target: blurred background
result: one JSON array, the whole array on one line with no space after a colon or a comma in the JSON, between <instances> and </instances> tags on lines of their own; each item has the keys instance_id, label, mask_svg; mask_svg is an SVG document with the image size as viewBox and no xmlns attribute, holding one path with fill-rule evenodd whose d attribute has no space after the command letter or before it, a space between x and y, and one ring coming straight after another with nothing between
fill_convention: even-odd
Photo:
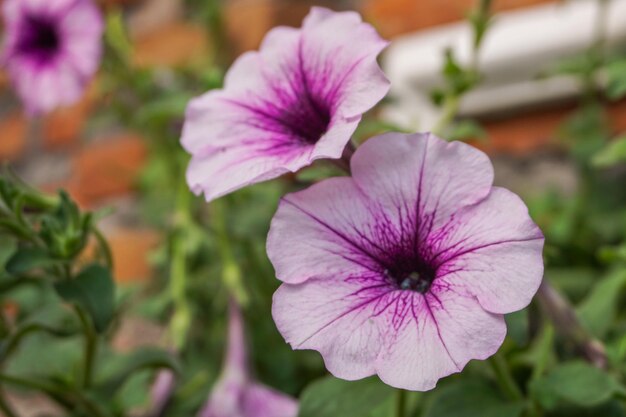
<instances>
[{"instance_id":1,"label":"blurred background","mask_svg":"<svg viewBox=\"0 0 626 417\"><path fill-rule=\"evenodd\" d=\"M479 52L475 55L468 13L477 3L473 0L106 0L98 2L107 15L106 54L102 69L80 102L34 121L26 118L4 75L0 73L0 160L8 162L24 180L49 192L64 188L83 208L103 214L100 225L111 246L115 262L114 275L121 288L118 297L128 313L120 322L112 343L113 349L124 353L141 346L169 346L167 333L170 298L158 295L166 285L176 234L170 226L178 222L174 205L177 179L163 155L177 148L183 111L188 99L218 85L230 62L243 52L257 48L267 31L277 25L299 26L312 5L359 11L392 45L383 53L382 66L394 86L388 98L371 116L360 133L364 138L386 127L411 131L432 129L446 110L444 97L455 66L478 65L481 81L454 102L455 135L480 147L494 159L497 183L521 194L556 247L553 254L555 270L564 265L584 271L597 265L596 248L621 241L626 223L625 214L612 209L626 191L623 166L603 172L597 184L623 184L611 189L612 202L601 202L599 210L577 207L582 172L594 156L602 166L602 148L606 139L626 130L626 99L619 98L625 84L614 86L604 64L597 66L596 52L607 56L623 53L626 46L626 0L494 0L494 22ZM259 240L247 246L246 235L262 236L282 190L281 185L262 185L236 194L227 225L248 262L245 267L265 276L266 287L249 289L253 299L268 299L276 285ZM324 372L316 355L276 361L259 353L255 359L259 370L271 384L296 395L302 387L298 385ZM186 326L198 341L188 367L204 366L202 355L221 356L221 341L209 336L224 332L224 323L212 327L201 323L224 309L224 304L211 304L219 289L209 288L194 299L195 324ZM187 249L194 278L190 288L202 285L198 277L212 275L211 252L200 250L215 243L200 242L203 231L183 223L184 239L198 246ZM32 416L51 407L44 399L18 393L14 397L22 416ZM259 323L260 330L252 335L256 345L276 346L277 352L289 352L269 323ZM193 383L201 385L215 378L219 360L199 379L195 374L188 377L191 405L200 403L207 390L192 391ZM32 351L15 362L17 368L58 360L53 352ZM22 294L2 307L10 314L19 315L17 304L37 303ZM135 389L144 396L128 394L126 401L139 407L145 402L146 390ZM580 297L589 287L582 278L574 283L574 298ZM581 211L590 217L593 227L579 220ZM565 242L574 249L564 254L559 242ZM612 72L626 73L623 62ZM268 313L270 307L264 304L258 308Z\"/></svg>"},{"instance_id":2,"label":"blurred background","mask_svg":"<svg viewBox=\"0 0 626 417\"><path fill-rule=\"evenodd\" d=\"M100 2L103 8L121 14L128 31L132 66L167 87L177 71L208 69L215 60L224 65L246 50L256 49L267 31L277 25L299 26L312 5L357 10L378 29L382 36L394 42L383 58L383 66L392 83L391 103L382 110L382 118L410 130L427 130L433 126L438 110L430 101L430 91L439 83L444 49L452 46L463 59L468 60L471 47L470 26L463 21L474 4L474 0L346 0L324 1L292 0L226 0L222 1L180 0L111 0ZM484 82L463 99L459 114L480 120L488 139L477 144L496 158L498 180L518 192L555 186L572 191L575 186L575 175L560 151L559 129L578 104L583 87L572 75L548 76L562 58L580 54L594 42L599 2L594 0L495 0L493 7L499 14L481 52ZM115 252L117 278L122 281L141 281L150 276L149 253L158 242L159 234L150 229L136 212L138 181L147 160L149 135L139 129L131 130L105 117L111 98L102 78L96 79L83 99L77 104L45 117L34 130L40 130L40 141L29 141L29 133L33 131L11 91L5 75L0 74L0 160L11 162L27 181L51 191L63 187L87 209L113 205L117 211L105 220L105 229ZM606 24L608 43L624 46L626 39L626 1L613 0ZM613 131L626 131L626 100L606 104L610 126ZM198 89L190 93L196 96L204 91Z\"/></svg>"}]
</instances>

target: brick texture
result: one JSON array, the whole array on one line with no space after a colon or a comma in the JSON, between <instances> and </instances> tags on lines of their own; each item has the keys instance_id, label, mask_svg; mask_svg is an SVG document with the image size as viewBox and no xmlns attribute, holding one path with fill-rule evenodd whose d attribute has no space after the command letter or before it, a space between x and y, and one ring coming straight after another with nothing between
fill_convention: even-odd
<instances>
[{"instance_id":1,"label":"brick texture","mask_svg":"<svg viewBox=\"0 0 626 417\"><path fill-rule=\"evenodd\" d=\"M362 11L366 18L374 24L383 36L389 38L422 29L464 19L468 11L477 4L477 0L364 0ZM554 2L558 0L494 0L494 11L508 10L540 4Z\"/></svg>"},{"instance_id":2,"label":"brick texture","mask_svg":"<svg viewBox=\"0 0 626 417\"><path fill-rule=\"evenodd\" d=\"M13 161L18 159L24 150L26 145L27 123L26 119L22 113L18 111L5 115L0 121L0 130L1 134L0 141L0 161Z\"/></svg>"},{"instance_id":3,"label":"brick texture","mask_svg":"<svg viewBox=\"0 0 626 417\"><path fill-rule=\"evenodd\" d=\"M74 156L73 161L74 174L72 187L78 199L89 207L93 206L105 199L133 192L136 179L147 157L147 150L142 138L134 133L125 133L109 137L102 138L96 143L84 148Z\"/></svg>"}]
</instances>

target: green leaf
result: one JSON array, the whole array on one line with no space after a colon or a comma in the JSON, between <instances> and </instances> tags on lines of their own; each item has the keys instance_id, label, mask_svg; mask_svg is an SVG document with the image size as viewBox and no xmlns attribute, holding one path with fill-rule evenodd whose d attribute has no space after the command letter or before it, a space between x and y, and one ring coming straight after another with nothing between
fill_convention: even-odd
<instances>
[{"instance_id":1,"label":"green leaf","mask_svg":"<svg viewBox=\"0 0 626 417\"><path fill-rule=\"evenodd\" d=\"M616 100L626 96L626 59L622 59L613 62L608 65L606 69L607 73L607 86L606 91L609 98Z\"/></svg>"},{"instance_id":2,"label":"green leaf","mask_svg":"<svg viewBox=\"0 0 626 417\"><path fill-rule=\"evenodd\" d=\"M624 390L614 378L605 372L584 362L575 362L562 364L543 377L531 383L530 389L533 395L545 409L553 409L563 403L586 407L597 406L611 399L615 394Z\"/></svg>"},{"instance_id":3,"label":"green leaf","mask_svg":"<svg viewBox=\"0 0 626 417\"><path fill-rule=\"evenodd\" d=\"M383 384L377 378L370 378L358 381L349 382L330 377L326 377L314 382L306 388L301 397L299 417L360 417L367 416L369 412L387 400L395 392L392 388Z\"/></svg>"},{"instance_id":4,"label":"green leaf","mask_svg":"<svg viewBox=\"0 0 626 417\"><path fill-rule=\"evenodd\" d=\"M114 314L114 283L109 270L97 264L93 264L88 266L73 279L68 280L55 283L55 289L57 293L64 301L78 305L87 311L91 317L95 327L98 332L102 332L106 329Z\"/></svg>"},{"instance_id":5,"label":"green leaf","mask_svg":"<svg viewBox=\"0 0 626 417\"><path fill-rule=\"evenodd\" d=\"M520 417L525 405L521 402L514 402L508 401L501 397L499 392L487 382L479 379L477 380L458 380L435 391L435 395L432 401L432 405L426 412L425 417Z\"/></svg>"},{"instance_id":6,"label":"green leaf","mask_svg":"<svg viewBox=\"0 0 626 417\"><path fill-rule=\"evenodd\" d=\"M22 248L15 253L7 262L6 267L6 271L11 274L15 274L15 275L24 273L36 268L48 267L56 262L44 249L38 248Z\"/></svg>"},{"instance_id":7,"label":"green leaf","mask_svg":"<svg viewBox=\"0 0 626 417\"><path fill-rule=\"evenodd\" d=\"M603 168L612 166L622 162L626 162L626 136L623 136L612 141L606 145L598 152L593 157L592 162L594 166Z\"/></svg>"},{"instance_id":8,"label":"green leaf","mask_svg":"<svg viewBox=\"0 0 626 417\"><path fill-rule=\"evenodd\" d=\"M617 270L596 284L591 293L581 304L577 309L578 315L583 323L592 333L596 337L603 338L610 328L614 321L617 311L621 291L626 284L626 270Z\"/></svg>"},{"instance_id":9,"label":"green leaf","mask_svg":"<svg viewBox=\"0 0 626 417\"><path fill-rule=\"evenodd\" d=\"M505 319L507 324L507 335L519 346L525 346L528 342L529 337L528 332L529 324L528 309L524 309L519 311L505 315Z\"/></svg>"},{"instance_id":10,"label":"green leaf","mask_svg":"<svg viewBox=\"0 0 626 417\"><path fill-rule=\"evenodd\" d=\"M546 414L546 417L625 417L624 409L618 400L613 400L596 407L588 408L584 408L569 406L560 407Z\"/></svg>"},{"instance_id":11,"label":"green leaf","mask_svg":"<svg viewBox=\"0 0 626 417\"><path fill-rule=\"evenodd\" d=\"M481 125L476 122L472 120L463 120L453 124L450 128L450 132L446 135L447 139L451 141L456 140L460 141L478 139L476 140L484 140L487 138L487 134Z\"/></svg>"}]
</instances>

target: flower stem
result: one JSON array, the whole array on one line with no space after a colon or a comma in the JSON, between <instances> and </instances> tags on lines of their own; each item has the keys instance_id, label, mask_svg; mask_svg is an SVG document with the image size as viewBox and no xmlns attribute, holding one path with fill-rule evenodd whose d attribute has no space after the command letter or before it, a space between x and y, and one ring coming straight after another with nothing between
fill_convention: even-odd
<instances>
[{"instance_id":1,"label":"flower stem","mask_svg":"<svg viewBox=\"0 0 626 417\"><path fill-rule=\"evenodd\" d=\"M396 393L396 400L395 417L406 417L407 399L407 393L406 391L402 389L398 389Z\"/></svg>"},{"instance_id":2,"label":"flower stem","mask_svg":"<svg viewBox=\"0 0 626 417\"><path fill-rule=\"evenodd\" d=\"M445 130L449 125L452 121L458 112L460 104L460 96L450 94L445 96L444 102L443 109L440 117L433 129L433 131L437 136L442 136Z\"/></svg>"},{"instance_id":3,"label":"flower stem","mask_svg":"<svg viewBox=\"0 0 626 417\"><path fill-rule=\"evenodd\" d=\"M240 306L245 307L248 302L248 294L242 281L241 272L237 264L235 256L233 252L226 225L225 211L227 199L216 200L212 204L212 211L213 223L219 244L221 259L223 270L222 276L223 282L229 293L236 301Z\"/></svg>"},{"instance_id":4,"label":"flower stem","mask_svg":"<svg viewBox=\"0 0 626 417\"><path fill-rule=\"evenodd\" d=\"M96 355L97 343L97 336L93 324L81 306L75 306L75 310L78 316L84 331L85 339L85 348L84 365L82 386L85 388L89 388L91 384L93 372L95 355Z\"/></svg>"},{"instance_id":5,"label":"flower stem","mask_svg":"<svg viewBox=\"0 0 626 417\"><path fill-rule=\"evenodd\" d=\"M489 359L490 364L491 364L499 385L507 397L511 400L516 401L520 401L524 398L522 393L511 374L507 363L503 356L498 352Z\"/></svg>"},{"instance_id":6,"label":"flower stem","mask_svg":"<svg viewBox=\"0 0 626 417\"><path fill-rule=\"evenodd\" d=\"M191 322L191 309L188 304L187 299L187 267L186 230L191 221L189 211L191 200L189 191L184 180L184 176L180 176L183 180L179 182L178 187L176 201L171 249L169 292L172 299L174 309L169 325L169 334L172 340L174 349L179 350L183 348Z\"/></svg>"},{"instance_id":7,"label":"flower stem","mask_svg":"<svg viewBox=\"0 0 626 417\"><path fill-rule=\"evenodd\" d=\"M582 324L579 320L573 308L567 299L562 295L544 279L538 291L537 296L541 305L546 313L554 324L555 328L577 348L591 364L599 368L605 368L608 362L604 346L601 342L593 337Z\"/></svg>"}]
</instances>

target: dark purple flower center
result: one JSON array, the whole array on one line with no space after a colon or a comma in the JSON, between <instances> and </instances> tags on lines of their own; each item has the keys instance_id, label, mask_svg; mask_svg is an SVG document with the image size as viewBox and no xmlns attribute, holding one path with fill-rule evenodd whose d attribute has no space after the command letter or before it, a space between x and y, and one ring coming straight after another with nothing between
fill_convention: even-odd
<instances>
[{"instance_id":1,"label":"dark purple flower center","mask_svg":"<svg viewBox=\"0 0 626 417\"><path fill-rule=\"evenodd\" d=\"M279 117L280 121L291 136L298 138L306 144L314 144L325 134L329 127L331 120L331 111L328 105L314 98L307 92L303 92L298 103L294 104L283 110Z\"/></svg>"},{"instance_id":2,"label":"dark purple flower center","mask_svg":"<svg viewBox=\"0 0 626 417\"><path fill-rule=\"evenodd\" d=\"M61 41L57 26L54 21L50 18L38 16L28 16L25 20L20 35L17 48L21 53L33 56L35 58L42 61L48 59L58 51Z\"/></svg>"},{"instance_id":3,"label":"dark purple flower center","mask_svg":"<svg viewBox=\"0 0 626 417\"><path fill-rule=\"evenodd\" d=\"M399 262L397 268L391 269L386 271L387 275L392 279L395 285L400 289L405 290L409 290L424 294L428 292L436 276L436 270L430 266L422 262Z\"/></svg>"}]
</instances>

